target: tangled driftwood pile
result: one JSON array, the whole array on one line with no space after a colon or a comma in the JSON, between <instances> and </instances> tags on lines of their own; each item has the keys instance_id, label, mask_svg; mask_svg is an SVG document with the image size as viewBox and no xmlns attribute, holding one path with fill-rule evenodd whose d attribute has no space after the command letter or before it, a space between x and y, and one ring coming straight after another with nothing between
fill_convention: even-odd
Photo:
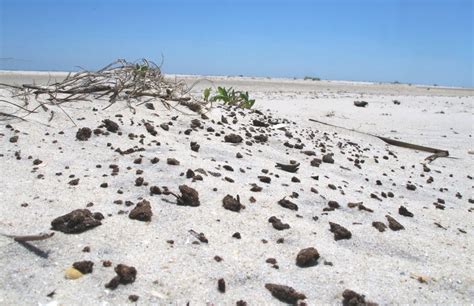
<instances>
[{"instance_id":1,"label":"tangled driftwood pile","mask_svg":"<svg viewBox=\"0 0 474 306\"><path fill-rule=\"evenodd\" d=\"M109 103L106 109L118 101L124 101L131 111L136 112L134 107L152 100L159 100L168 109L173 108L177 105L182 105L195 112L201 112L206 103L195 99L189 94L192 87L188 87L184 81L164 79L160 66L143 58L140 62L130 62L120 59L97 71L88 71L84 70L76 73L71 73L62 81L43 86L31 84L16 85L0 84L0 86L9 88L12 92L11 98L21 98L24 102L24 106L4 99L0 101L16 107L16 111L10 113L0 112L3 117L9 118L13 117L22 119L28 115L42 109L48 112L48 105L55 105L68 115L61 107L62 104L81 100L107 99ZM30 105L32 101L37 102L38 105ZM50 121L54 113L51 113Z\"/></svg>"}]
</instances>

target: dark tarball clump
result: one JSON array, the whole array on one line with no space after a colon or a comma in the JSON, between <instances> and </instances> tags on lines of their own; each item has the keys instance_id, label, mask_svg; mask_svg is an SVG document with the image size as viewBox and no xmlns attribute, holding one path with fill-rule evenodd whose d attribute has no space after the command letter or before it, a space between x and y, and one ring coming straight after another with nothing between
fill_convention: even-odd
<instances>
[{"instance_id":1,"label":"dark tarball clump","mask_svg":"<svg viewBox=\"0 0 474 306\"><path fill-rule=\"evenodd\" d=\"M76 139L80 140L81 141L86 141L91 137L92 133L91 129L87 127L84 127L79 129L76 134Z\"/></svg>"},{"instance_id":2,"label":"dark tarball clump","mask_svg":"<svg viewBox=\"0 0 474 306\"><path fill-rule=\"evenodd\" d=\"M246 207L240 203L240 198L237 194L237 198L234 198L234 197L230 195L226 195L222 200L224 208L231 211L238 212L242 209Z\"/></svg>"},{"instance_id":3,"label":"dark tarball clump","mask_svg":"<svg viewBox=\"0 0 474 306\"><path fill-rule=\"evenodd\" d=\"M244 140L243 139L240 135L234 134L225 135L224 139L226 141L224 142L235 143L240 143Z\"/></svg>"},{"instance_id":4,"label":"dark tarball clump","mask_svg":"<svg viewBox=\"0 0 474 306\"><path fill-rule=\"evenodd\" d=\"M73 267L79 271L83 274L93 273L92 272L94 263L91 261L81 261L73 263Z\"/></svg>"},{"instance_id":5,"label":"dark tarball clump","mask_svg":"<svg viewBox=\"0 0 474 306\"><path fill-rule=\"evenodd\" d=\"M104 216L100 213L93 213L87 209L77 209L67 214L54 219L51 223L52 229L63 232L68 234L73 233L81 233L85 231L93 228L102 224L100 221Z\"/></svg>"},{"instance_id":6,"label":"dark tarball clump","mask_svg":"<svg viewBox=\"0 0 474 306\"><path fill-rule=\"evenodd\" d=\"M350 239L352 235L351 232L344 227L338 224L331 222L329 222L330 226L330 231L334 234L334 238L335 240Z\"/></svg>"},{"instance_id":7,"label":"dark tarball clump","mask_svg":"<svg viewBox=\"0 0 474 306\"><path fill-rule=\"evenodd\" d=\"M119 129L119 125L115 122L109 119L106 119L102 121L104 123L105 127L109 132L116 133Z\"/></svg>"},{"instance_id":8,"label":"dark tarball clump","mask_svg":"<svg viewBox=\"0 0 474 306\"><path fill-rule=\"evenodd\" d=\"M302 249L298 254L296 258L296 265L300 267L309 267L317 265L318 261L318 260L320 256L317 250L313 247L309 247L309 248Z\"/></svg>"},{"instance_id":9,"label":"dark tarball clump","mask_svg":"<svg viewBox=\"0 0 474 306\"><path fill-rule=\"evenodd\" d=\"M129 214L129 218L132 219L142 221L151 221L152 215L153 217L153 211L152 213L150 202L144 199L136 204L136 207L132 209L132 210Z\"/></svg>"},{"instance_id":10,"label":"dark tarball clump","mask_svg":"<svg viewBox=\"0 0 474 306\"><path fill-rule=\"evenodd\" d=\"M268 283L266 285L265 283L265 288L269 290L273 296L282 302L290 304L295 304L300 300L306 299L306 296L303 294L298 292L293 288L288 286Z\"/></svg>"},{"instance_id":11,"label":"dark tarball clump","mask_svg":"<svg viewBox=\"0 0 474 306\"><path fill-rule=\"evenodd\" d=\"M199 197L199 193L194 189L186 185L181 185L180 184L179 189L182 195L178 197L177 202L178 205L187 206L191 206L195 207L200 205Z\"/></svg>"},{"instance_id":12,"label":"dark tarball clump","mask_svg":"<svg viewBox=\"0 0 474 306\"><path fill-rule=\"evenodd\" d=\"M114 269L117 275L108 283L104 286L107 288L112 290L117 288L119 284L129 284L134 282L136 278L137 272L137 270L133 267L122 264L118 264Z\"/></svg>"}]
</instances>

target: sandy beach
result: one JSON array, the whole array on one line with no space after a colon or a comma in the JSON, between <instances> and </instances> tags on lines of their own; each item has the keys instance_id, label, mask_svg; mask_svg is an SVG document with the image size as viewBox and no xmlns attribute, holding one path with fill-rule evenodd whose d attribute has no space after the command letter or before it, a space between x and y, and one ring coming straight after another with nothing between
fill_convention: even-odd
<instances>
[{"instance_id":1,"label":"sandy beach","mask_svg":"<svg viewBox=\"0 0 474 306\"><path fill-rule=\"evenodd\" d=\"M110 305L114 304L235 305L285 304L267 284L289 286L301 294L294 302L309 305L342 303L344 290L348 289L365 296L364 300L380 304L469 304L474 302L474 238L473 198L474 156L473 127L474 89L418 85L337 81L240 77L168 76L185 80L189 85L201 79L191 92L199 97L205 87L224 86L246 91L257 101L251 111L218 105L202 117L180 107L168 111L158 100L136 106L134 113L122 102L103 110L109 104L103 100L76 101L36 112L22 120L10 119L0 121L0 267L0 305ZM0 71L0 84L43 84L64 78L66 73ZM77 209L87 209L96 215L87 217L94 226L79 233L65 233L52 221ZM449 151L449 156L426 160L430 153L389 144L372 135ZM66 279L65 273L75 262L92 261L94 270L76 279ZM198 193L199 205L192 201L179 203L180 186L187 186ZM114 269L120 264L136 268L136 278L129 284ZM51 238L24 243L13 237L53 233ZM0 99L22 105L21 96L13 97L6 88L0 88ZM117 274L122 280L116 289L105 288ZM0 112L11 112L18 109L7 103L0 103ZM93 133L87 137L77 131L88 127ZM354 101L368 101L367 107L355 107ZM276 167L278 162L289 167L290 171Z\"/></svg>"}]
</instances>

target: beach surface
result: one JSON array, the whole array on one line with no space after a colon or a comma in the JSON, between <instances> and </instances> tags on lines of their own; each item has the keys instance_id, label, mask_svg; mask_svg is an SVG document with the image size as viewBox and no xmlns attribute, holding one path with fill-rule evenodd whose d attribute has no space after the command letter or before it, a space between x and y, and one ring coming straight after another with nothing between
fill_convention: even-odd
<instances>
[{"instance_id":1,"label":"beach surface","mask_svg":"<svg viewBox=\"0 0 474 306\"><path fill-rule=\"evenodd\" d=\"M474 302L474 202L473 198L474 156L473 127L474 89L379 83L234 77L168 76L185 80L189 85L201 80L191 91L197 96L208 86L225 86L247 91L256 101L253 111L224 107L217 105L203 118L179 107L168 110L158 101L152 101L154 110L144 104L135 107L134 114L125 103L116 103L109 108L106 100L77 101L38 111L21 120L11 119L0 122L0 285L0 305L33 305L126 304L136 295L138 304L232 305L243 300L249 305L282 304L282 300L272 295L266 283L290 286L306 297L297 299L310 305L342 303L344 290L349 289L365 296L365 300L381 304L468 304ZM52 229L52 221L76 209L87 209L103 216L99 225L80 233L66 233ZM64 78L66 73L0 71L0 83L13 84L34 83L43 84ZM119 263L134 267L137 273L134 282L120 285L114 290L105 287L116 274L114 269ZM418 145L449 151L449 156L426 160L432 153L390 145L374 135ZM178 205L178 199L166 190L178 195L183 184L198 192L200 206ZM93 271L77 279L65 279L65 271L78 261L92 261ZM150 202L151 220L143 221L131 219L129 214L138 204ZM15 241L11 236L37 235L41 233L55 233L51 238L26 243ZM315 247L319 256L312 254L312 263L299 264L299 251ZM0 92L0 99L22 105L21 96L14 97L4 87ZM85 127L100 131L81 141L77 139L78 130ZM290 165L294 162L301 164L295 173L276 168L276 163ZM18 110L9 103L0 103L0 113ZM230 134L242 136L242 142L228 142ZM332 230L330 224L341 226L351 233ZM118 125L116 130L103 123L107 118ZM232 205L222 205L227 194L233 197ZM356 107L353 101L367 101L367 107Z\"/></svg>"}]
</instances>

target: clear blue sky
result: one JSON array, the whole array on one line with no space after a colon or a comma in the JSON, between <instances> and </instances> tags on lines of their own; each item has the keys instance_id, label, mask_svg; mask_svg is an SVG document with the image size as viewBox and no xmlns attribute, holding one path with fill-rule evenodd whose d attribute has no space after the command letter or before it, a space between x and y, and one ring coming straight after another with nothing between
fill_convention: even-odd
<instances>
[{"instance_id":1,"label":"clear blue sky","mask_svg":"<svg viewBox=\"0 0 474 306\"><path fill-rule=\"evenodd\" d=\"M466 86L474 87L473 57L473 0L320 0L308 1L288 0L284 1L248 0L221 1L177 0L173 1L113 0L0 0L0 68L28 70L74 70L76 65L89 69L95 69L119 58L134 60L144 57L160 61L162 53L166 59L163 70L167 73L301 77L307 75L318 76L324 79L409 82L414 83Z\"/></svg>"}]
</instances>

